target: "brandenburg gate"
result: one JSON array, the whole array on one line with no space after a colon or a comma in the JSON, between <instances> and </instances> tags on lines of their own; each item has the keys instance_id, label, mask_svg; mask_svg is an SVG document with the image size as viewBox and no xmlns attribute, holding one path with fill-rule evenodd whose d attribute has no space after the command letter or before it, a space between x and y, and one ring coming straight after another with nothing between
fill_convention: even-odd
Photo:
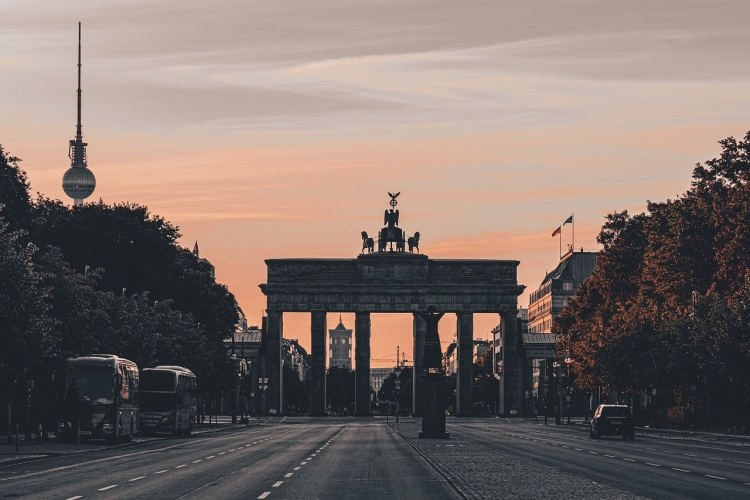
<instances>
[{"instance_id":1,"label":"brandenburg gate","mask_svg":"<svg viewBox=\"0 0 750 500\"><path fill-rule=\"evenodd\" d=\"M457 414L472 415L473 317L474 313L497 313L503 330L502 351L503 367L502 382L505 413L521 409L523 390L518 349L520 337L517 327L517 299L525 287L517 284L518 261L503 260L432 259L410 251L418 248L419 232L407 239L398 225L398 211L393 210L398 193L391 196L391 208L385 215L386 226L378 234L378 250L374 251L374 241L363 232L363 253L352 259L298 258L267 260L267 283L259 286L267 298L266 372L268 380L266 408L283 415L283 378L281 373L283 322L283 312L310 313L311 333L311 374L312 390L311 415L326 415L326 387L327 330L326 313L355 313L356 415L365 416L370 414L370 363L371 315L379 313L409 314L413 316L413 357L415 368L414 380L418 381L423 357L426 322L415 312L424 312L433 304L439 312L456 313L457 351ZM421 413L421 383L414 386L415 415ZM440 324L444 339L454 332L445 317ZM404 251L408 240L410 252Z\"/></svg>"}]
</instances>

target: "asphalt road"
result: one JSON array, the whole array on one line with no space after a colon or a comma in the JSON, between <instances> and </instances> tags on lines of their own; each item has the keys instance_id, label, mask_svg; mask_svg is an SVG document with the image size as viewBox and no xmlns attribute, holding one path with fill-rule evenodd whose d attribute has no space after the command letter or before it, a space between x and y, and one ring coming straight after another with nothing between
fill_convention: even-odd
<instances>
[{"instance_id":1,"label":"asphalt road","mask_svg":"<svg viewBox=\"0 0 750 500\"><path fill-rule=\"evenodd\" d=\"M90 453L61 456L0 466L0 498L78 499L83 498L214 498L281 499L288 498L427 499L458 498L449 483L427 464L384 423L375 419L276 419L260 426L178 439L157 439L115 449L102 448Z\"/></svg>"},{"instance_id":2,"label":"asphalt road","mask_svg":"<svg viewBox=\"0 0 750 500\"><path fill-rule=\"evenodd\" d=\"M487 420L475 419L465 420L451 419L448 427L453 436L481 442L493 450L531 459L537 462L592 481L649 498L668 499L702 498L719 499L750 498L750 446L709 444L683 439L668 439L638 435L635 441L626 441L618 437L604 437L600 440L590 439L588 433L577 430L502 419Z\"/></svg>"}]
</instances>

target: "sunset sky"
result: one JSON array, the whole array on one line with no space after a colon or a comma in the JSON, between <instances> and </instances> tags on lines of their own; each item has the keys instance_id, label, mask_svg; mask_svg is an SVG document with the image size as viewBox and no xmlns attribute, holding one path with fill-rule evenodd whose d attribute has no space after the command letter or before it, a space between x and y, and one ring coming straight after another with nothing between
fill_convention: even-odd
<instances>
[{"instance_id":1,"label":"sunset sky","mask_svg":"<svg viewBox=\"0 0 750 500\"><path fill-rule=\"evenodd\" d=\"M233 291L251 324L259 324L265 302L257 285L266 281L264 259L294 257L355 257L361 249L360 231L377 234L390 192L399 191L400 223L407 233L421 232L421 250L432 258L483 258L520 260L519 283L527 286L520 305L558 262L558 240L549 235L573 212L576 220L576 249L597 250L596 237L606 214L616 210L643 211L646 201L673 198L688 188L694 163L718 156L718 140L750 131L749 1L605 1L597 0L495 1L194 1L44 1L0 0L0 145L23 160L33 191L70 202L61 189L61 177L69 165L68 142L75 134L77 23L83 24L83 134L97 187L91 200L138 202L180 227L183 247L199 242L201 254L216 266L217 279ZM373 359L395 355L396 346L411 351L411 317L373 315ZM310 348L309 315L284 315L285 335ZM498 320L497 315L479 315L475 322L475 337L485 337ZM448 342L455 331L455 316L441 320L441 338ZM570 243L570 226L564 227L563 245ZM335 327L339 315L329 315L329 328ZM344 315L344 324L353 328L353 315Z\"/></svg>"}]
</instances>

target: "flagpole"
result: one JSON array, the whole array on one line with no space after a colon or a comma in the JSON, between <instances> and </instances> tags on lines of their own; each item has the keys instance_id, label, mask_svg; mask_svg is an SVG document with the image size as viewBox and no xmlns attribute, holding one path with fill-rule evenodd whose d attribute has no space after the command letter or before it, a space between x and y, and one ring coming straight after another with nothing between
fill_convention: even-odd
<instances>
[{"instance_id":1,"label":"flagpole","mask_svg":"<svg viewBox=\"0 0 750 500\"><path fill-rule=\"evenodd\" d=\"M573 212L572 231L572 247L571 249L574 253L575 245L575 219L574 214Z\"/></svg>"},{"instance_id":2,"label":"flagpole","mask_svg":"<svg viewBox=\"0 0 750 500\"><path fill-rule=\"evenodd\" d=\"M560 227L559 240L560 244L559 242L560 249L559 252L559 259L561 260L562 253L561 249L562 231L562 225Z\"/></svg>"}]
</instances>

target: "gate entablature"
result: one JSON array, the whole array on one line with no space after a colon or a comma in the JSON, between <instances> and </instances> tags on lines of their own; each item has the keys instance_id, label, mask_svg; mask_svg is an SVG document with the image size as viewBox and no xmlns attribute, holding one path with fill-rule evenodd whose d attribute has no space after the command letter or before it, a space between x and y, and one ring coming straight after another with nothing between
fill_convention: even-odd
<instances>
[{"instance_id":1,"label":"gate entablature","mask_svg":"<svg viewBox=\"0 0 750 500\"><path fill-rule=\"evenodd\" d=\"M485 260L431 260L426 256L401 253L375 253L360 256L356 259L267 259L268 283L259 286L267 297L268 309L285 312L305 312L313 310L323 310L329 312L345 312L368 311L389 313L423 311L430 305L435 305L439 311L450 312L470 311L477 312L502 312L517 309L517 298L526 288L516 284L517 261Z\"/></svg>"}]
</instances>

